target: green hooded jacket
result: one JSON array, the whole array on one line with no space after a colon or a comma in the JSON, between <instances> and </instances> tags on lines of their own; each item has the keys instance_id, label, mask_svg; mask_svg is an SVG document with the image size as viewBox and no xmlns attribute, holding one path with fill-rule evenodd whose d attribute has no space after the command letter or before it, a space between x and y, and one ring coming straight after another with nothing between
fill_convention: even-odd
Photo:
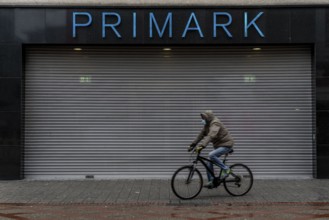
<instances>
[{"instance_id":1,"label":"green hooded jacket","mask_svg":"<svg viewBox=\"0 0 329 220\"><path fill-rule=\"evenodd\" d=\"M206 111L200 115L206 121L206 125L203 128L200 133L197 137L193 142L193 144L197 144L201 145L205 147L211 142L212 142L215 149L219 148L220 147L230 147L232 148L234 144L234 141L230 133L226 128L222 122L214 115L212 111Z\"/></svg>"}]
</instances>

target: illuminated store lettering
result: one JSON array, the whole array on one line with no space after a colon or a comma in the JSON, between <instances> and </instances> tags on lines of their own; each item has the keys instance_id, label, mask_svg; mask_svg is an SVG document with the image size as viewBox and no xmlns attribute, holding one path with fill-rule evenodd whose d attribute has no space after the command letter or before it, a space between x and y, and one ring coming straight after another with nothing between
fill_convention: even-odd
<instances>
[{"instance_id":1,"label":"illuminated store lettering","mask_svg":"<svg viewBox=\"0 0 329 220\"><path fill-rule=\"evenodd\" d=\"M169 38L172 38L172 13L168 13L167 17L165 21L161 31L155 18L154 13L150 13L149 16L150 25L149 23L150 31L149 30L150 36L150 38L153 38L153 23L156 28L157 31L160 38L162 38L166 28L169 22Z\"/></svg>"},{"instance_id":2,"label":"illuminated store lettering","mask_svg":"<svg viewBox=\"0 0 329 220\"><path fill-rule=\"evenodd\" d=\"M102 15L102 38L106 38L106 27L110 27L119 39L120 37L121 39L121 36L115 27L119 25L120 25L121 21L121 16L118 14L117 13L113 13L103 12ZM114 24L107 24L106 21L106 17L108 16L115 16L117 18L117 22Z\"/></svg>"},{"instance_id":3,"label":"illuminated store lettering","mask_svg":"<svg viewBox=\"0 0 329 220\"><path fill-rule=\"evenodd\" d=\"M89 27L87 26L91 25L92 21L92 17L90 13L86 12L74 12L73 15L73 38L77 37L76 36L76 28L79 27ZM76 21L77 16L85 16L83 17L87 16L88 17L88 21L87 23L77 24Z\"/></svg>"},{"instance_id":4,"label":"illuminated store lettering","mask_svg":"<svg viewBox=\"0 0 329 220\"><path fill-rule=\"evenodd\" d=\"M133 38L136 38L137 34L136 32L137 32L136 16L136 12L133 12Z\"/></svg>"},{"instance_id":5,"label":"illuminated store lettering","mask_svg":"<svg viewBox=\"0 0 329 220\"><path fill-rule=\"evenodd\" d=\"M147 17L143 13L131 12L131 20L122 22L122 16L116 12L101 12L102 36L101 34L102 39L111 39L116 38L118 39L130 37L137 40L139 32L144 32L139 34L139 36L148 37L151 39L157 37L161 39L165 37L173 38L173 28L175 28L176 38L186 39L188 35L197 34L201 38L205 38L204 33L206 33L214 38L221 38L225 37L229 39L235 38L230 30L232 23L243 22L240 27L243 28L243 38L249 38L249 29L256 29L256 35L263 38L265 37L264 33L258 23L259 23L264 12L260 12L254 16L249 16L248 12L243 12L243 21L235 20L229 12L212 12L212 21L204 21L204 16L200 24L197 14L193 12L190 13L186 23L181 24L181 21L178 26L175 20L181 19L181 15L173 14L173 12L168 12L165 17L158 15L154 12L149 12ZM93 17L100 17L87 12L73 12L72 16L72 37L77 39L79 30L88 27L90 30L94 28L96 21L93 25ZM122 33L125 23L130 22L130 29L131 36L121 36L120 30ZM142 16L141 18L148 19L148 30L142 25L138 26L137 23L138 16ZM205 31L206 28L212 27L212 31ZM128 17L125 13L124 20ZM176 29L180 27L180 31ZM160 22L158 21L162 18Z\"/></svg>"},{"instance_id":6,"label":"illuminated store lettering","mask_svg":"<svg viewBox=\"0 0 329 220\"><path fill-rule=\"evenodd\" d=\"M187 31L198 31L201 38L203 38L204 37L202 31L200 27L197 19L195 13L191 13L191 15L188 21L182 36L182 38L185 38L186 36ZM196 27L190 27L192 21L193 20L194 24L195 22Z\"/></svg>"},{"instance_id":7,"label":"illuminated store lettering","mask_svg":"<svg viewBox=\"0 0 329 220\"><path fill-rule=\"evenodd\" d=\"M265 37L264 36L263 32L259 29L258 25L255 23L258 18L259 20L259 17L264 13L262 12L258 13L256 17L250 22L248 24L248 14L246 11L244 14L244 37L248 37L248 30L251 26L255 26L254 27L257 31L261 37Z\"/></svg>"},{"instance_id":8,"label":"illuminated store lettering","mask_svg":"<svg viewBox=\"0 0 329 220\"><path fill-rule=\"evenodd\" d=\"M231 25L232 21L232 17L229 13L223 12L217 12L213 13L213 37L216 38L217 36L217 28L220 27L224 30L229 38L232 38L232 35L226 27L230 25ZM217 21L217 17L219 16L226 16L228 18L228 22L224 24L218 24Z\"/></svg>"}]
</instances>

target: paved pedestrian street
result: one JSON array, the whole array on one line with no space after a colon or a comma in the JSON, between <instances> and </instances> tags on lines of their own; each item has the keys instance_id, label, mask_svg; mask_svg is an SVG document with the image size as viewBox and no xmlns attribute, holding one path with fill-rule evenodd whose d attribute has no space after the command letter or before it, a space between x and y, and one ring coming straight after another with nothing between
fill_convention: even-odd
<instances>
[{"instance_id":1,"label":"paved pedestrian street","mask_svg":"<svg viewBox=\"0 0 329 220\"><path fill-rule=\"evenodd\" d=\"M232 220L245 219L256 219L262 220L267 219L280 220L284 219L295 220L318 219L329 219L329 203L312 203L306 204L298 203L279 203L265 204L259 203L208 205L166 205L144 204L127 204L117 205L104 205L98 204L88 205L84 204L76 205L42 205L38 204L22 205L0 205L0 219L12 219L19 220L38 219L42 220L51 219L55 220L72 219L86 220L95 219L99 220L108 219L119 219L123 220L136 219L156 219L163 220L168 219L207 220L228 219Z\"/></svg>"},{"instance_id":2,"label":"paved pedestrian street","mask_svg":"<svg viewBox=\"0 0 329 220\"><path fill-rule=\"evenodd\" d=\"M15 181L0 181L0 220L19 220L38 219L46 220L69 219L88 220L93 219L97 220L108 219L161 219L188 219L192 220L203 219L211 220L220 219L273 219L277 220L286 219L298 220L315 219L329 219L329 180L310 179L306 180L255 180L253 188L247 195L240 197L234 197L229 195L222 186L216 189L203 189L200 195L192 200L181 200L175 197L171 190L169 180L156 180L96 180L74 181L31 181L27 180Z\"/></svg>"}]
</instances>

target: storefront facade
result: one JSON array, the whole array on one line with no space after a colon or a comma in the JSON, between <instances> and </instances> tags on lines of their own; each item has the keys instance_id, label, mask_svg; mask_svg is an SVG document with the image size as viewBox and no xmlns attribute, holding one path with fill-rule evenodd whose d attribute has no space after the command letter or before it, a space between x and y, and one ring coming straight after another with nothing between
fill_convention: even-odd
<instances>
[{"instance_id":1,"label":"storefront facade","mask_svg":"<svg viewBox=\"0 0 329 220\"><path fill-rule=\"evenodd\" d=\"M189 162L187 147L201 129L199 113L211 108L228 127L236 141L236 152L231 157L231 162L242 162L249 165L257 178L328 178L329 140L327 133L329 113L328 97L329 57L329 8L324 6L302 7L291 6L279 7L268 6L256 7L177 7L116 7L112 6L96 7L16 7L12 6L0 8L0 81L2 90L0 112L1 122L0 179L39 179L168 178L177 167ZM208 146L207 153L213 146Z\"/></svg>"}]
</instances>

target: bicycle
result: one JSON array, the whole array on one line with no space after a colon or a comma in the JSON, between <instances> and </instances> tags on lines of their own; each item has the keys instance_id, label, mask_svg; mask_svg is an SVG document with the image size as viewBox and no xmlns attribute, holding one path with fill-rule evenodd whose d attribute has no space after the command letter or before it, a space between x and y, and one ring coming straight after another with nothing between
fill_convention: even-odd
<instances>
[{"instance_id":1,"label":"bicycle","mask_svg":"<svg viewBox=\"0 0 329 220\"><path fill-rule=\"evenodd\" d=\"M213 178L214 188L216 188L223 183L225 189L230 195L235 196L242 196L246 194L251 190L253 183L253 175L250 169L245 165L240 163L234 164L230 166L231 171L228 177L224 178L220 177L222 176L223 169L220 169L219 175L217 176L208 168L207 161L218 167L214 162L204 157L200 156L200 152L198 152L195 159L191 165L184 166L178 169L173 175L171 181L171 187L175 195L179 198L185 200L192 199L196 197L201 192L203 185L203 178L199 170L196 168L199 160ZM233 153L234 151L232 148L231 151L226 154L222 163L226 164L227 159L228 155Z\"/></svg>"}]
</instances>

